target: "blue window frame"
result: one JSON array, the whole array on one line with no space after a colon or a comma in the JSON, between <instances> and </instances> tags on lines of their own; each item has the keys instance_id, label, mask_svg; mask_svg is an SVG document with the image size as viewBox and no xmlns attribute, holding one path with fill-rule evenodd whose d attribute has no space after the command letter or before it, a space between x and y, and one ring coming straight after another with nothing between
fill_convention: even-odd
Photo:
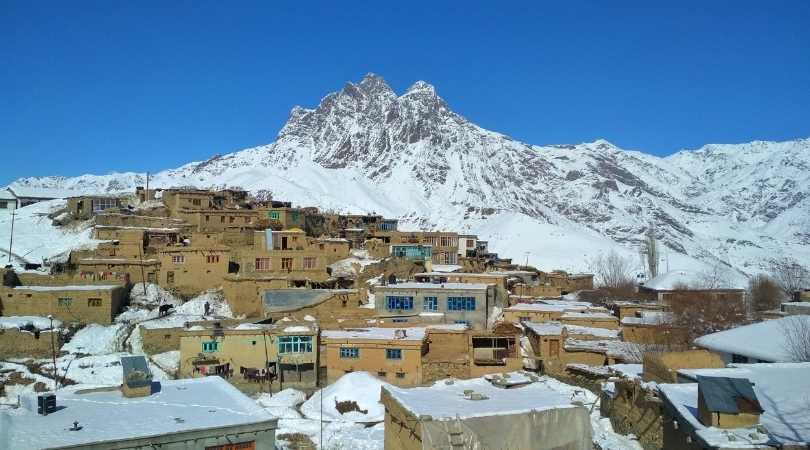
<instances>
[{"instance_id":1,"label":"blue window frame","mask_svg":"<svg viewBox=\"0 0 810 450\"><path fill-rule=\"evenodd\" d=\"M423 300L423 310L428 311L437 311L438 309L438 301L437 297L433 296L426 296Z\"/></svg>"},{"instance_id":2,"label":"blue window frame","mask_svg":"<svg viewBox=\"0 0 810 450\"><path fill-rule=\"evenodd\" d=\"M475 301L475 297L448 297L448 304L447 309L450 311L462 311L467 310L471 311L476 309Z\"/></svg>"},{"instance_id":3,"label":"blue window frame","mask_svg":"<svg viewBox=\"0 0 810 450\"><path fill-rule=\"evenodd\" d=\"M218 342L216 341L210 341L208 342L203 342L202 345L202 351L205 353L216 352L218 349Z\"/></svg>"},{"instance_id":4,"label":"blue window frame","mask_svg":"<svg viewBox=\"0 0 810 450\"><path fill-rule=\"evenodd\" d=\"M386 296L387 308L390 310L408 310L413 309L413 296Z\"/></svg>"},{"instance_id":5,"label":"blue window frame","mask_svg":"<svg viewBox=\"0 0 810 450\"><path fill-rule=\"evenodd\" d=\"M278 341L278 354L299 353L307 353L312 352L312 336L279 336Z\"/></svg>"},{"instance_id":6,"label":"blue window frame","mask_svg":"<svg viewBox=\"0 0 810 450\"><path fill-rule=\"evenodd\" d=\"M393 318L392 321L394 323L404 323L408 322L408 319L406 318Z\"/></svg>"},{"instance_id":7,"label":"blue window frame","mask_svg":"<svg viewBox=\"0 0 810 450\"><path fill-rule=\"evenodd\" d=\"M340 358L353 358L351 359L359 358L359 348L353 347L341 347L340 350Z\"/></svg>"},{"instance_id":8,"label":"blue window frame","mask_svg":"<svg viewBox=\"0 0 810 450\"><path fill-rule=\"evenodd\" d=\"M462 324L468 326L466 327L470 327L470 322L465 320L457 320L453 322L456 324Z\"/></svg>"},{"instance_id":9,"label":"blue window frame","mask_svg":"<svg viewBox=\"0 0 810 450\"><path fill-rule=\"evenodd\" d=\"M402 360L402 350L400 349L386 349L386 359Z\"/></svg>"}]
</instances>

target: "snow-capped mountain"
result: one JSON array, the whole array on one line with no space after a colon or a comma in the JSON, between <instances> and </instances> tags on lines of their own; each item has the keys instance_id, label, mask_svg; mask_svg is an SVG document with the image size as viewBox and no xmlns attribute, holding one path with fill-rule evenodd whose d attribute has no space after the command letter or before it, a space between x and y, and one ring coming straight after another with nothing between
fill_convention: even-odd
<instances>
[{"instance_id":1,"label":"snow-capped mountain","mask_svg":"<svg viewBox=\"0 0 810 450\"><path fill-rule=\"evenodd\" d=\"M532 146L479 127L452 111L432 86L419 80L399 97L379 76L370 74L357 84L348 83L339 91L326 95L315 109L295 107L274 143L212 158L155 174L149 183L154 186L239 186L253 191L268 190L277 198L334 210L375 212L400 218L406 227L452 229L473 232L491 240L491 248L523 262L524 258L544 268L587 269L587 259L611 247L635 256L642 234L651 226L667 250L664 264L676 268L723 265L748 274L759 272L774 257L790 256L808 264L810 256L810 138L784 142L755 142L737 145L708 145L695 151L685 150L665 158L624 150L602 140L578 145ZM40 186L90 192L116 192L145 184L145 174L119 173L99 176L22 178L11 185Z\"/></svg>"}]
</instances>

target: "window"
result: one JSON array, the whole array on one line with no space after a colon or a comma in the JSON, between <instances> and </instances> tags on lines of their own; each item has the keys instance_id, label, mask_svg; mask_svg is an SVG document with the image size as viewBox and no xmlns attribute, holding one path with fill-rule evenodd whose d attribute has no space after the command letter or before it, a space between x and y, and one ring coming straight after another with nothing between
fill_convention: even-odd
<instances>
[{"instance_id":1,"label":"window","mask_svg":"<svg viewBox=\"0 0 810 450\"><path fill-rule=\"evenodd\" d=\"M402 360L402 350L400 349L386 349L386 359Z\"/></svg>"},{"instance_id":2,"label":"window","mask_svg":"<svg viewBox=\"0 0 810 450\"><path fill-rule=\"evenodd\" d=\"M174 282L174 272L172 271L168 271L166 275L166 280L167 284L173 284Z\"/></svg>"},{"instance_id":3,"label":"window","mask_svg":"<svg viewBox=\"0 0 810 450\"><path fill-rule=\"evenodd\" d=\"M220 222L223 223L225 222L225 216L220 216Z\"/></svg>"},{"instance_id":4,"label":"window","mask_svg":"<svg viewBox=\"0 0 810 450\"><path fill-rule=\"evenodd\" d=\"M387 374L385 371L378 371L377 374L378 377L385 378Z\"/></svg>"},{"instance_id":5,"label":"window","mask_svg":"<svg viewBox=\"0 0 810 450\"><path fill-rule=\"evenodd\" d=\"M195 206L200 206L201 204L201 199L192 199L192 204Z\"/></svg>"},{"instance_id":6,"label":"window","mask_svg":"<svg viewBox=\"0 0 810 450\"><path fill-rule=\"evenodd\" d=\"M8 207L8 201L0 201L0 209L7 209Z\"/></svg>"},{"instance_id":7,"label":"window","mask_svg":"<svg viewBox=\"0 0 810 450\"><path fill-rule=\"evenodd\" d=\"M205 216L205 221L208 222L210 221L210 216L208 215Z\"/></svg>"},{"instance_id":8,"label":"window","mask_svg":"<svg viewBox=\"0 0 810 450\"><path fill-rule=\"evenodd\" d=\"M185 259L184 255L172 255L172 263L175 264L184 264L185 260Z\"/></svg>"},{"instance_id":9,"label":"window","mask_svg":"<svg viewBox=\"0 0 810 450\"><path fill-rule=\"evenodd\" d=\"M467 239L466 242L466 247L469 248L474 248L475 246L475 241L471 239Z\"/></svg>"},{"instance_id":10,"label":"window","mask_svg":"<svg viewBox=\"0 0 810 450\"><path fill-rule=\"evenodd\" d=\"M72 304L72 298L58 298L57 303L58 307L70 307Z\"/></svg>"},{"instance_id":11,"label":"window","mask_svg":"<svg viewBox=\"0 0 810 450\"><path fill-rule=\"evenodd\" d=\"M391 322L396 323L407 323L408 321L408 319L406 318L395 318L391 320L393 321Z\"/></svg>"},{"instance_id":12,"label":"window","mask_svg":"<svg viewBox=\"0 0 810 450\"><path fill-rule=\"evenodd\" d=\"M235 217L234 216L230 216L229 219L229 223L234 223L235 219Z\"/></svg>"},{"instance_id":13,"label":"window","mask_svg":"<svg viewBox=\"0 0 810 450\"><path fill-rule=\"evenodd\" d=\"M269 258L256 258L255 261L255 270L258 271L267 271L271 270L271 259Z\"/></svg>"},{"instance_id":14,"label":"window","mask_svg":"<svg viewBox=\"0 0 810 450\"><path fill-rule=\"evenodd\" d=\"M387 306L389 310L396 310L413 309L413 297L407 296L387 296L386 298Z\"/></svg>"},{"instance_id":15,"label":"window","mask_svg":"<svg viewBox=\"0 0 810 450\"><path fill-rule=\"evenodd\" d=\"M282 270L292 270L293 264L293 258L282 258L281 262L282 268Z\"/></svg>"},{"instance_id":16,"label":"window","mask_svg":"<svg viewBox=\"0 0 810 450\"><path fill-rule=\"evenodd\" d=\"M398 372L397 374L396 372L396 377L400 379L404 379L405 377L405 373L403 372Z\"/></svg>"},{"instance_id":17,"label":"window","mask_svg":"<svg viewBox=\"0 0 810 450\"><path fill-rule=\"evenodd\" d=\"M202 351L206 353L216 352L218 349L218 342L216 341L210 341L208 342L203 342L202 345Z\"/></svg>"},{"instance_id":18,"label":"window","mask_svg":"<svg viewBox=\"0 0 810 450\"><path fill-rule=\"evenodd\" d=\"M104 210L117 207L119 201L115 198L100 198L92 200L92 208L94 212L104 211Z\"/></svg>"},{"instance_id":19,"label":"window","mask_svg":"<svg viewBox=\"0 0 810 450\"><path fill-rule=\"evenodd\" d=\"M353 347L341 347L340 350L340 358L346 359L350 358L352 359L359 358L359 348Z\"/></svg>"},{"instance_id":20,"label":"window","mask_svg":"<svg viewBox=\"0 0 810 450\"><path fill-rule=\"evenodd\" d=\"M474 297L448 297L448 305L447 309L451 311L475 310L476 309Z\"/></svg>"},{"instance_id":21,"label":"window","mask_svg":"<svg viewBox=\"0 0 810 450\"><path fill-rule=\"evenodd\" d=\"M88 297L87 302L88 307L100 307L102 304L102 300L99 298L89 298Z\"/></svg>"},{"instance_id":22,"label":"window","mask_svg":"<svg viewBox=\"0 0 810 450\"><path fill-rule=\"evenodd\" d=\"M214 263L218 263L220 259L220 256L218 255L207 255L207 263L211 264Z\"/></svg>"},{"instance_id":23,"label":"window","mask_svg":"<svg viewBox=\"0 0 810 450\"><path fill-rule=\"evenodd\" d=\"M423 310L428 311L437 311L438 307L438 301L437 297L433 296L429 296L431 297L424 297L423 302Z\"/></svg>"},{"instance_id":24,"label":"window","mask_svg":"<svg viewBox=\"0 0 810 450\"><path fill-rule=\"evenodd\" d=\"M465 320L455 320L454 323L456 324L460 324L465 325L468 327L470 326L470 322Z\"/></svg>"},{"instance_id":25,"label":"window","mask_svg":"<svg viewBox=\"0 0 810 450\"><path fill-rule=\"evenodd\" d=\"M316 266L316 257L304 257L303 260L303 268L306 269L314 269Z\"/></svg>"},{"instance_id":26,"label":"window","mask_svg":"<svg viewBox=\"0 0 810 450\"><path fill-rule=\"evenodd\" d=\"M269 213L269 218L272 220L280 220L280 213L277 211L272 211L270 212Z\"/></svg>"},{"instance_id":27,"label":"window","mask_svg":"<svg viewBox=\"0 0 810 450\"><path fill-rule=\"evenodd\" d=\"M307 353L312 352L312 336L280 336L278 339L278 344L279 354L296 353Z\"/></svg>"}]
</instances>

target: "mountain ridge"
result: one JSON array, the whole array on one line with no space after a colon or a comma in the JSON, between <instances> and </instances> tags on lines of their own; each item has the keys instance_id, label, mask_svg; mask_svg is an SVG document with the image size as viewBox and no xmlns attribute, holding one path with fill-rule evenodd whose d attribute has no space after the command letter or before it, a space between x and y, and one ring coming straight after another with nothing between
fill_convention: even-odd
<instances>
[{"instance_id":1,"label":"mountain ridge","mask_svg":"<svg viewBox=\"0 0 810 450\"><path fill-rule=\"evenodd\" d=\"M775 255L791 255L805 263L810 262L810 180L810 138L780 142L762 141L740 144L708 144L696 150L682 150L664 158L633 150L624 150L604 139L576 145L531 145L480 127L451 110L432 85L419 80L399 96L378 75L368 74L358 83L348 82L342 89L324 96L315 108L294 107L274 142L159 172L150 181L150 186L239 186L253 191L270 190L279 198L325 208L384 213L401 219L404 225L416 228L450 227L495 237L494 249L517 258L528 248L530 260L562 262L586 259L612 247L634 256L642 236L650 226L678 264L720 266L739 275L763 270ZM85 192L127 190L146 183L144 174L130 172L99 176L22 178L10 184L61 188ZM583 242L599 241L591 252L587 246L569 257L543 234L561 232ZM514 228L516 236L540 233L525 245L508 244L509 230L493 229L503 222ZM582 263L569 262L560 266L583 269Z\"/></svg>"}]
</instances>

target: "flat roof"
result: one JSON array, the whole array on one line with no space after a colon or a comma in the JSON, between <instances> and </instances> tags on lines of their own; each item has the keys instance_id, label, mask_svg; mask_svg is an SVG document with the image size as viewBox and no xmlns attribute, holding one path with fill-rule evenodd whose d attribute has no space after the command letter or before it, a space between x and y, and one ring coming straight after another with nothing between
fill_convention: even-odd
<instances>
[{"instance_id":1,"label":"flat roof","mask_svg":"<svg viewBox=\"0 0 810 450\"><path fill-rule=\"evenodd\" d=\"M570 335L589 335L602 338L613 339L618 339L618 330L613 330L601 328L564 324L560 322L553 321L551 322L538 323L534 322L522 322L523 326L529 329L536 334L541 336L548 335L561 335L564 327Z\"/></svg>"},{"instance_id":2,"label":"flat roof","mask_svg":"<svg viewBox=\"0 0 810 450\"><path fill-rule=\"evenodd\" d=\"M578 305L564 305L540 303L518 303L505 309L505 311L516 311L539 312L560 312L582 310L588 309L586 306Z\"/></svg>"},{"instance_id":3,"label":"flat roof","mask_svg":"<svg viewBox=\"0 0 810 450\"><path fill-rule=\"evenodd\" d=\"M305 307L314 305L326 300L335 294L344 293L353 293L357 290L335 289L337 290L325 289L283 288L278 289L265 289L263 292L263 299L265 307L269 312L278 312L296 310Z\"/></svg>"},{"instance_id":4,"label":"flat roof","mask_svg":"<svg viewBox=\"0 0 810 450\"><path fill-rule=\"evenodd\" d=\"M382 290L389 289L433 289L466 290L484 290L488 289L489 285L476 283L431 283L408 282L394 284L382 285L375 287Z\"/></svg>"},{"instance_id":5,"label":"flat roof","mask_svg":"<svg viewBox=\"0 0 810 450\"><path fill-rule=\"evenodd\" d=\"M453 380L452 385L441 381L429 387L402 388L388 385L383 387L400 405L416 416L430 416L434 420L510 415L543 410L574 407L569 398L541 382L533 382L532 379L520 372L509 373L509 378L525 378L528 384L508 389L496 387L489 381L483 378L467 380ZM464 393L467 389L486 397L481 400L469 400Z\"/></svg>"},{"instance_id":6,"label":"flat roof","mask_svg":"<svg viewBox=\"0 0 810 450\"><path fill-rule=\"evenodd\" d=\"M321 334L322 338L331 339L362 340L389 340L412 341L422 341L426 335L428 329L439 329L455 331L463 331L467 329L466 325L462 324L447 324L422 327L395 328L379 327L352 328L341 330L322 330ZM397 330L405 330L405 336L401 338L397 337Z\"/></svg>"},{"instance_id":7,"label":"flat roof","mask_svg":"<svg viewBox=\"0 0 810 450\"><path fill-rule=\"evenodd\" d=\"M14 290L22 290L46 292L53 291L90 291L111 290L124 287L121 285L57 285L55 286L18 286L14 287Z\"/></svg>"},{"instance_id":8,"label":"flat roof","mask_svg":"<svg viewBox=\"0 0 810 450\"><path fill-rule=\"evenodd\" d=\"M37 450L121 441L209 429L217 429L245 425L265 423L274 427L277 419L227 382L217 376L203 378L161 381L159 391L147 397L127 398L116 387L105 390L76 390L62 389L56 393L57 411L46 416L42 416L23 408L0 411L1 421L7 424L9 450ZM81 429L77 431L67 431L74 421L78 422Z\"/></svg>"}]
</instances>

